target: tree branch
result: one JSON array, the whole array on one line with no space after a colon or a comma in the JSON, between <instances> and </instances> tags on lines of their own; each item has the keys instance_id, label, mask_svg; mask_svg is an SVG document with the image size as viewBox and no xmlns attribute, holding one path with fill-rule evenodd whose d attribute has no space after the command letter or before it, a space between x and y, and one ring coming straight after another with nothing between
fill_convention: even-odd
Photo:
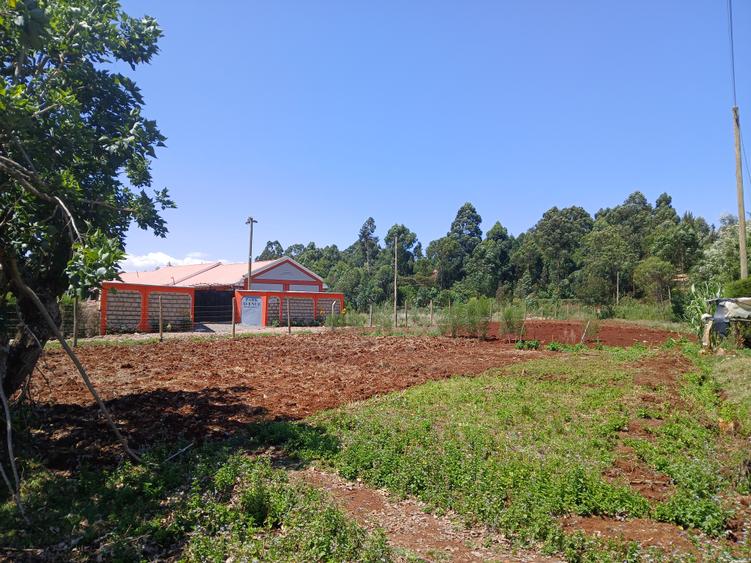
<instances>
[{"instance_id":1,"label":"tree branch","mask_svg":"<svg viewBox=\"0 0 751 563\"><path fill-rule=\"evenodd\" d=\"M61 198L51 195L40 190L31 182L34 181L38 184L41 184L35 173L29 171L24 167L13 160L4 156L0 155L0 169L14 179L24 188L35 196L44 201L55 204L61 208L68 219L68 224L75 233L76 237L71 236L75 240L82 240L81 234L77 227L73 216Z\"/></svg>"},{"instance_id":2,"label":"tree branch","mask_svg":"<svg viewBox=\"0 0 751 563\"><path fill-rule=\"evenodd\" d=\"M6 274L13 285L30 299L38 309L48 326L61 345L63 349L74 364L88 389L92 395L111 429L127 454L140 464L142 460L135 452L131 450L125 437L121 434L104 403L96 390L80 360L70 347L44 305L36 294L22 279L16 262L14 258L6 255L5 263L8 267Z\"/></svg>"}]
</instances>

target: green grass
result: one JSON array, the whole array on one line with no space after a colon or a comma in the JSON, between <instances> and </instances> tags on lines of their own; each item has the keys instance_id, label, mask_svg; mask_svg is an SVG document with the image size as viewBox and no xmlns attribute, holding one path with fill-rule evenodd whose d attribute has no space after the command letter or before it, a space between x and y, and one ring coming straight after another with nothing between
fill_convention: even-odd
<instances>
[{"instance_id":1,"label":"green grass","mask_svg":"<svg viewBox=\"0 0 751 563\"><path fill-rule=\"evenodd\" d=\"M23 487L23 496L32 526L25 526L7 498L0 506L0 545L16 549L41 549L58 546L64 559L129 561L179 554L184 561L266 560L282 561L319 560L341 561L350 560L375 561L389 560L391 555L381 534L368 534L336 508L325 494L308 486L289 482L284 471L272 468L267 460L247 456L238 445L206 446L167 463L161 463L167 450L155 450L147 454L147 464L137 466L127 463L108 470L88 468L67 477L36 467L28 467Z\"/></svg>"},{"instance_id":2,"label":"green grass","mask_svg":"<svg viewBox=\"0 0 751 563\"><path fill-rule=\"evenodd\" d=\"M722 417L729 421L737 421L745 435L751 434L751 352L743 351L740 355L717 359L713 367L712 376L725 393L727 398Z\"/></svg>"},{"instance_id":3,"label":"green grass","mask_svg":"<svg viewBox=\"0 0 751 563\"><path fill-rule=\"evenodd\" d=\"M516 545L533 545L575 561L671 560L633 544L562 532L560 517L572 514L624 519L647 518L676 524L696 535L707 560L732 560L721 543L711 546L706 539L722 540L738 494L751 493L751 477L740 469L751 466L751 455L747 450L751 355L720 358L701 356L697 346L684 341L670 341L660 350L638 345L629 348L554 346L558 353L473 377L454 377L325 412L303 422L278 421L253 424L232 442L204 446L163 464L166 449L151 450L143 467L125 463L111 469L87 468L64 476L27 463L23 495L33 526L24 526L7 497L0 506L0 545L21 549L36 549L76 542L65 554L78 559L128 560L173 555L189 560L386 560L392 557L381 534L368 534L343 515L321 492L287 480L284 472L246 454L277 444L303 463L314 462L331 467L347 479L358 479L401 495L422 499L433 511L454 511L470 523L483 523L511 538ZM601 475L613 464L619 443L629 444L644 463L673 480L674 494L660 502L649 502L624 483L608 481ZM685 355L695 366L674 388L635 385L635 363L668 352ZM649 438L638 435L622 438L622 432L639 419L660 419ZM728 436L718 429L718 420L740 421L738 433ZM735 556L751 558L748 541ZM654 401L642 402L643 394L653 395Z\"/></svg>"},{"instance_id":4,"label":"green grass","mask_svg":"<svg viewBox=\"0 0 751 563\"><path fill-rule=\"evenodd\" d=\"M627 518L645 517L672 523L721 539L732 512L726 498L744 491L744 485L724 475L732 473L732 444L726 444L711 422L721 404L703 363L681 384L682 406L662 413L639 404L638 397L648 391L667 401L666 389L645 389L635 385L630 364L658 352L640 346L625 349L579 350L569 354L528 362L478 377L443 380L318 415L309 421L341 446L316 452L315 441L290 432L288 426L278 428L277 441L304 459L322 459L349 480L357 478L401 495L419 498L438 510L453 510L472 522L481 522L504 532L520 544L537 544L575 560L582 557L623 559L636 548L564 535L557 518L569 514ZM646 463L674 479L676 493L661 503L652 504L628 487L604 480L602 473L614 462L614 448L630 420L652 416L664 418L664 423L656 432L655 440L629 440ZM695 347L681 343L692 358L698 358Z\"/></svg>"}]
</instances>

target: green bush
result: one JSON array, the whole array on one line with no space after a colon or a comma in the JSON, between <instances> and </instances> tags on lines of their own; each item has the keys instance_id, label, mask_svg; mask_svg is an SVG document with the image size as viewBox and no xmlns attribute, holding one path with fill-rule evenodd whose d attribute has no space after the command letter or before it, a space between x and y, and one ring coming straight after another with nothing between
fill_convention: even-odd
<instances>
[{"instance_id":1,"label":"green bush","mask_svg":"<svg viewBox=\"0 0 751 563\"><path fill-rule=\"evenodd\" d=\"M493 300L486 297L473 297L465 303L456 303L447 314L442 325L443 332L453 337L460 336L468 336L483 339L487 338Z\"/></svg>"},{"instance_id":2,"label":"green bush","mask_svg":"<svg viewBox=\"0 0 751 563\"><path fill-rule=\"evenodd\" d=\"M508 335L521 339L523 330L525 317L526 316L524 308L518 305L509 304L501 308L500 313L499 336Z\"/></svg>"},{"instance_id":3,"label":"green bush","mask_svg":"<svg viewBox=\"0 0 751 563\"><path fill-rule=\"evenodd\" d=\"M710 283L705 283L700 285L692 284L690 291L687 295L685 306L684 320L689 323L697 334L701 335L703 328L701 317L710 310L706 300L718 297L721 289L718 285L714 285Z\"/></svg>"},{"instance_id":4,"label":"green bush","mask_svg":"<svg viewBox=\"0 0 751 563\"><path fill-rule=\"evenodd\" d=\"M722 296L731 298L746 297L751 297L751 277L744 280L738 280L725 284L723 288Z\"/></svg>"}]
</instances>

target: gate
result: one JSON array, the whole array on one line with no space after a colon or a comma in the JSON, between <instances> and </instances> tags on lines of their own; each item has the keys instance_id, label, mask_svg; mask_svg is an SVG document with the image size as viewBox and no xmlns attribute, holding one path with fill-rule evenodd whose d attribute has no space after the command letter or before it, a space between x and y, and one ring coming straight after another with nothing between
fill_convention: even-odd
<instances>
[{"instance_id":1,"label":"gate","mask_svg":"<svg viewBox=\"0 0 751 563\"><path fill-rule=\"evenodd\" d=\"M197 290L195 292L194 315L194 321L198 323L216 323L231 322L234 292L233 290Z\"/></svg>"}]
</instances>

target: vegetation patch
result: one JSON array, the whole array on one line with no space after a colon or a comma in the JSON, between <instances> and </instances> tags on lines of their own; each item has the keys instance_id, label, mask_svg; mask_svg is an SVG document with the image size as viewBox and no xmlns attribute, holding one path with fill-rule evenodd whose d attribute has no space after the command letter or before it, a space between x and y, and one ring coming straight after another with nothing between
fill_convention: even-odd
<instances>
[{"instance_id":1,"label":"vegetation patch","mask_svg":"<svg viewBox=\"0 0 751 563\"><path fill-rule=\"evenodd\" d=\"M0 506L0 553L4 557L58 558L68 560L87 560L92 559L126 561L180 556L186 561L265 560L346 560L379 561L391 559L382 534L369 534L340 512L322 492L303 484L289 482L284 471L272 468L267 459L249 457L236 443L208 446L165 463L166 449L153 450L145 456L146 464L136 466L128 462L110 470L88 468L68 477L35 467L27 472L23 493L31 523L27 525L20 519L12 502L5 498Z\"/></svg>"},{"instance_id":2,"label":"vegetation patch","mask_svg":"<svg viewBox=\"0 0 751 563\"><path fill-rule=\"evenodd\" d=\"M707 423L720 401L712 389L701 364L680 382L680 390L666 387L649 388L660 408L641 403L646 387L636 382L636 366L668 353L640 346L625 349L603 349L534 360L472 378L458 378L432 383L314 416L311 422L340 443L340 448L316 452L309 442L287 441L287 447L305 459L321 459L332 465L344 478L361 480L405 496L415 496L439 510L451 510L502 531L521 544L540 544L575 560L582 556L621 559L640 551L627 543L583 538L560 525L564 516L597 517L638 522L660 521L685 528L702 537L726 538L733 507L725 499L743 492L738 483L725 477L733 444L723 441L723 435ZM627 482L605 477L615 465L624 445L666 483L670 483L668 498L647 498ZM648 423L649 437L640 432L629 437L629 427L638 420ZM689 356L697 358L695 347L685 344Z\"/></svg>"}]
</instances>

